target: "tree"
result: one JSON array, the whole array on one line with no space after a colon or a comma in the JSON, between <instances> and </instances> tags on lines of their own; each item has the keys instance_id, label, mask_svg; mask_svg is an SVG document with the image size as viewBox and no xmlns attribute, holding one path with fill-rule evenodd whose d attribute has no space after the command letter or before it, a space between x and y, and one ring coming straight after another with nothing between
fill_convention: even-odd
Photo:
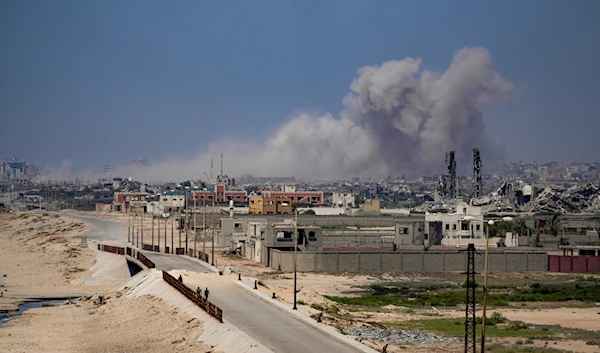
<instances>
[{"instance_id":1,"label":"tree","mask_svg":"<svg viewBox=\"0 0 600 353\"><path fill-rule=\"evenodd\" d=\"M561 215L560 213L555 213L552 218L551 220L550 227L550 234L553 236L558 236L559 226L562 220Z\"/></svg>"}]
</instances>

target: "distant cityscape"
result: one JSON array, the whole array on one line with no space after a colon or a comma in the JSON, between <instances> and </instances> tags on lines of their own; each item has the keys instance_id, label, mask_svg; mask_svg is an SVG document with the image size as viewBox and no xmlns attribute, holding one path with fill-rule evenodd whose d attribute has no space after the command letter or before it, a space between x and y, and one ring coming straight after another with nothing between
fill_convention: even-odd
<instances>
[{"instance_id":1,"label":"distant cityscape","mask_svg":"<svg viewBox=\"0 0 600 353\"><path fill-rule=\"evenodd\" d=\"M574 162L565 164L553 161L545 162L510 162L490 173L485 173L477 150L473 150L473 175L457 176L453 151L448 151L446 158L447 174L426 176L413 180L405 180L403 176L381 180L361 179L350 176L345 180L330 180L326 181L302 180L289 176L242 175L231 178L222 171L214 179L206 173L195 180L179 182L194 187L211 188L222 185L220 197L215 201L225 203L229 201L222 193L226 191L237 204L249 204L252 196L279 197L290 197L293 203L299 202L315 207L357 207L375 201L381 209L409 209L413 212L430 212L436 210L451 212L458 202L465 201L472 205L482 207L485 212L534 212L559 213L598 212L600 208L600 162ZM119 175L119 169L109 166L103 168L98 179L92 182L77 178L57 179L50 178L33 164L15 158L1 161L0 186L2 190L31 188L42 185L51 186L88 185L94 189L118 191L148 191L151 195L166 190L175 190L178 183L168 183L161 185L148 185ZM143 169L152 167L152 162L143 157L131 161L131 167Z\"/></svg>"}]
</instances>

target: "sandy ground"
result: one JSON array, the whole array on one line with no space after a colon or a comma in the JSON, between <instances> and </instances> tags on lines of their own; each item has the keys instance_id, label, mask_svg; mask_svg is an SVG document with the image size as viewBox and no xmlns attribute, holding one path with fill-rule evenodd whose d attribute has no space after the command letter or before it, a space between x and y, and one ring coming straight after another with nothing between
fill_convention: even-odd
<instances>
[{"instance_id":1,"label":"sandy ground","mask_svg":"<svg viewBox=\"0 0 600 353\"><path fill-rule=\"evenodd\" d=\"M95 253L78 239L72 239L86 230L86 224L69 218L50 215L44 216L41 214L16 212L8 214L0 214L0 240L2 244L0 248L0 288L3 292L0 303L6 303L12 301L18 301L23 298L68 296L92 293L107 287L91 287L72 284L77 277L88 275L87 269L94 265Z\"/></svg>"},{"instance_id":2,"label":"sandy ground","mask_svg":"<svg viewBox=\"0 0 600 353\"><path fill-rule=\"evenodd\" d=\"M149 296L141 297L134 300L115 295L107 298L105 304L101 305L93 300L66 305L28 310L20 318L10 321L0 329L0 352L62 352L66 353L135 352L161 353L166 352L211 352L211 347L196 341L202 330L202 323L190 318L187 314L176 311L163 301Z\"/></svg>"},{"instance_id":3,"label":"sandy ground","mask_svg":"<svg viewBox=\"0 0 600 353\"><path fill-rule=\"evenodd\" d=\"M116 266L115 262L104 257L115 255L93 251L79 239L73 237L85 231L86 224L68 217L28 212L16 212L8 214L0 214L0 299L0 309L8 309L30 298L68 297L102 295L109 299L101 307L96 300L78 301L74 304L31 309L0 326L0 352L213 352L212 348L195 341L202 333L202 323L176 311L163 301L152 297L145 297L129 300L109 292L117 286L109 279L115 276L110 266ZM93 266L97 258L105 266L96 271Z\"/></svg>"}]
</instances>

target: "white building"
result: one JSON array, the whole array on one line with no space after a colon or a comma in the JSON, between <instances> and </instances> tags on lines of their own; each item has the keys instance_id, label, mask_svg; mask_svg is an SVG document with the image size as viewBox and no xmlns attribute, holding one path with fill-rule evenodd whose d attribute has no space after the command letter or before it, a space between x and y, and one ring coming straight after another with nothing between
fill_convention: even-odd
<instances>
[{"instance_id":1,"label":"white building","mask_svg":"<svg viewBox=\"0 0 600 353\"><path fill-rule=\"evenodd\" d=\"M470 243L474 243L476 246L485 245L484 223L483 214L480 207L471 206L464 202L460 202L456 207L456 213L426 213L425 218L425 243L431 245L458 246L466 246Z\"/></svg>"},{"instance_id":2,"label":"white building","mask_svg":"<svg viewBox=\"0 0 600 353\"><path fill-rule=\"evenodd\" d=\"M349 208L355 207L355 197L353 193L333 193L332 198L332 202L334 206Z\"/></svg>"}]
</instances>

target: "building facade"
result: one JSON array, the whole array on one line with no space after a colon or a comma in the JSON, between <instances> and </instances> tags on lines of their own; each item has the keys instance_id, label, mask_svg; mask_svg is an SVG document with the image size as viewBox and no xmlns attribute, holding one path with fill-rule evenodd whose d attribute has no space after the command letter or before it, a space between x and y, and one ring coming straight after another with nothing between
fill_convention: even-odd
<instances>
[{"instance_id":1,"label":"building facade","mask_svg":"<svg viewBox=\"0 0 600 353\"><path fill-rule=\"evenodd\" d=\"M148 194L145 192L115 192L113 197L114 211L128 213L131 206L132 207L139 207L140 204L147 205L148 198Z\"/></svg>"},{"instance_id":2,"label":"building facade","mask_svg":"<svg viewBox=\"0 0 600 353\"><path fill-rule=\"evenodd\" d=\"M254 196L250 196L248 199L249 213L256 214L279 214L286 213L291 214L293 211L292 204L292 198L286 197L274 197Z\"/></svg>"},{"instance_id":3,"label":"building facade","mask_svg":"<svg viewBox=\"0 0 600 353\"><path fill-rule=\"evenodd\" d=\"M484 223L483 214L480 207L471 206L464 202L460 202L456 207L456 213L427 213L425 216L425 244L432 245L457 246L467 246L468 243L473 243L477 245L485 244Z\"/></svg>"},{"instance_id":4,"label":"building facade","mask_svg":"<svg viewBox=\"0 0 600 353\"><path fill-rule=\"evenodd\" d=\"M218 203L223 203L228 202L232 200L237 203L245 203L247 198L247 192L244 190L237 190L227 186L223 184L217 184L216 187L212 187L204 189L195 189L191 191L191 199L200 201L211 202L214 200Z\"/></svg>"}]
</instances>

